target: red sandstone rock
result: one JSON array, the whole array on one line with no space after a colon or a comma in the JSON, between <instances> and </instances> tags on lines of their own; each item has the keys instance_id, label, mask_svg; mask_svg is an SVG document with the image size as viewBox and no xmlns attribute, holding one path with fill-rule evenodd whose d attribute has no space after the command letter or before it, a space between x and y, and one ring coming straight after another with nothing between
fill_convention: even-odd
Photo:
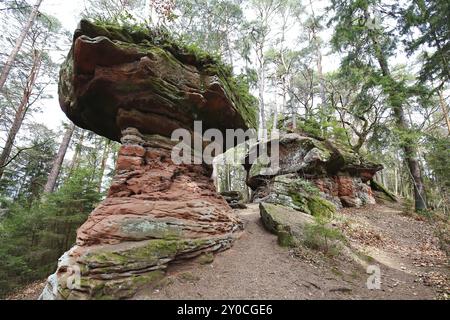
<instances>
[{"instance_id":1,"label":"red sandstone rock","mask_svg":"<svg viewBox=\"0 0 450 320\"><path fill-rule=\"evenodd\" d=\"M133 224L164 225L171 229L178 237L192 239L230 234L238 230L240 223L233 215L225 200L217 194L213 182L210 178L211 173L210 168L200 165L175 165L170 158L170 150L164 149L146 148L145 158L151 161L127 172L115 177L107 199L91 213L87 221L78 231L77 244L81 246L103 244L114 244L126 241L138 241L156 238L155 234L164 230L130 231ZM120 152L117 162L127 164L133 167L129 162L130 157L124 156ZM127 150L134 149L128 145L121 148Z\"/></svg>"},{"instance_id":2,"label":"red sandstone rock","mask_svg":"<svg viewBox=\"0 0 450 320\"><path fill-rule=\"evenodd\" d=\"M144 156L146 152L145 148L139 145L122 145L119 151L119 155L126 156L142 157Z\"/></svg>"},{"instance_id":3,"label":"red sandstone rock","mask_svg":"<svg viewBox=\"0 0 450 320\"><path fill-rule=\"evenodd\" d=\"M118 157L116 164L116 170L120 171L123 170L133 170L140 169L143 163L143 159L140 157L124 156L122 155Z\"/></svg>"},{"instance_id":4,"label":"red sandstone rock","mask_svg":"<svg viewBox=\"0 0 450 320\"><path fill-rule=\"evenodd\" d=\"M241 94L243 90L231 79L232 75L211 57L204 55L197 57L181 46L175 44L161 35L141 32L135 33L127 29L121 30L114 26L110 28L93 24L83 19L75 33L73 47L61 69L59 87L60 102L62 109L71 120L79 126L116 141L121 139L121 130L130 127L137 128L142 134L157 134L168 137L175 129L182 128L192 130L194 120L203 120L203 129L216 128L223 131L230 128L245 129L256 126L255 99Z\"/></svg>"},{"instance_id":5,"label":"red sandstone rock","mask_svg":"<svg viewBox=\"0 0 450 320\"><path fill-rule=\"evenodd\" d=\"M151 283L152 279L160 278L170 262L195 257L204 253L221 251L229 248L244 226L234 214L224 198L217 194L211 176L212 168L205 165L174 164L170 156L172 143L168 138L152 137L144 141L145 147L128 144L134 139L129 135L127 145L122 146L117 161L117 174L113 180L107 197L90 215L85 223L79 228L75 247L65 254L59 264L57 272L49 278L49 283L42 298L62 299L85 298L107 295L112 292L112 296L117 298L129 296L137 290L136 283ZM75 290L67 290L65 282L73 270L79 270L83 285ZM135 137L136 141L141 141L139 137ZM50 293L56 287L56 293Z\"/></svg>"},{"instance_id":6,"label":"red sandstone rock","mask_svg":"<svg viewBox=\"0 0 450 320\"><path fill-rule=\"evenodd\" d=\"M355 189L353 184L353 180L351 177L347 176L336 176L335 179L338 186L338 195L339 197L352 196L355 194Z\"/></svg>"},{"instance_id":7,"label":"red sandstone rock","mask_svg":"<svg viewBox=\"0 0 450 320\"><path fill-rule=\"evenodd\" d=\"M356 197L346 196L341 196L340 199L344 207L359 207L363 204L362 203L360 199Z\"/></svg>"},{"instance_id":8,"label":"red sandstone rock","mask_svg":"<svg viewBox=\"0 0 450 320\"><path fill-rule=\"evenodd\" d=\"M174 130L181 128L192 130L195 120L203 120L203 129L214 128L224 131L231 128L248 129L256 124L255 110L251 108L255 100L244 94L232 75L212 58L205 55L198 57L150 32L131 32L127 29L120 30L114 27L99 26L83 20L75 33L73 46L61 69L59 91L61 108L72 121L79 126L122 143L116 165L116 173L106 198L90 215L88 219L78 230L76 245L62 256L58 263L57 271L50 277L41 299L66 299L123 298L131 296L141 285L158 281L170 263L229 248L242 229L242 224L222 197L217 194L211 177L212 167L203 164L189 165L175 165L171 160L171 153L174 143L169 138Z\"/></svg>"},{"instance_id":9,"label":"red sandstone rock","mask_svg":"<svg viewBox=\"0 0 450 320\"><path fill-rule=\"evenodd\" d=\"M264 166L246 164L245 167L248 173L247 182L254 192L254 199L277 199L276 191L274 187L276 177L290 175L288 180L292 180L293 184L291 192L295 192L295 180L304 180L312 182L320 191L323 198L333 203L338 207L345 206L360 206L366 204L371 204L375 202L368 182L376 172L382 169L381 165L368 161L349 148L336 141L331 141L295 133L281 135L277 140L279 144L279 161L273 161L279 163L279 170L272 175L263 175ZM246 159L259 148L253 147ZM296 175L298 179L293 179L291 175ZM286 205L284 199L282 204ZM282 197L289 197L289 194Z\"/></svg>"}]
</instances>

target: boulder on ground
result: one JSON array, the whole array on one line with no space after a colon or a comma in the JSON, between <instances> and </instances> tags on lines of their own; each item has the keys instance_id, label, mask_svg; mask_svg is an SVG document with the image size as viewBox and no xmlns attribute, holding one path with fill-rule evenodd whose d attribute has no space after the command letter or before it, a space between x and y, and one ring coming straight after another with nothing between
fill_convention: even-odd
<instances>
[{"instance_id":1,"label":"boulder on ground","mask_svg":"<svg viewBox=\"0 0 450 320\"><path fill-rule=\"evenodd\" d=\"M306 199L313 189L315 194L333 203L338 209L344 206L353 206L358 207L362 205L376 203L368 182L375 173L383 168L380 164L373 163L356 153L350 148L339 142L304 136L296 133L282 134L279 138L252 147L246 157L247 183L253 190L252 200L258 202L262 201L282 204L304 212L309 212ZM278 154L270 155L270 161L265 165L258 161L251 163L250 159L257 158L256 153L266 149L270 150L270 146L277 142L279 146ZM279 164L277 169L268 171L267 168L275 163Z\"/></svg>"},{"instance_id":2,"label":"boulder on ground","mask_svg":"<svg viewBox=\"0 0 450 320\"><path fill-rule=\"evenodd\" d=\"M283 205L276 205L268 203L260 203L260 213L263 226L269 231L278 236L278 245L286 247L294 247L305 246L313 249L322 251L327 254L338 254L345 246L345 239L341 232L331 223L332 219L324 216L318 216L314 217L310 215Z\"/></svg>"},{"instance_id":3,"label":"boulder on ground","mask_svg":"<svg viewBox=\"0 0 450 320\"><path fill-rule=\"evenodd\" d=\"M272 233L278 236L278 243L282 246L294 246L298 245L305 240L305 233L307 226L314 223L314 218L310 215L290 208L285 206L268 203L260 203L259 205L262 222L265 228Z\"/></svg>"},{"instance_id":4,"label":"boulder on ground","mask_svg":"<svg viewBox=\"0 0 450 320\"><path fill-rule=\"evenodd\" d=\"M391 192L384 187L381 183L379 183L373 179L370 181L370 185L375 194L376 198L382 201L394 202L398 202L398 198Z\"/></svg>"},{"instance_id":5,"label":"boulder on ground","mask_svg":"<svg viewBox=\"0 0 450 320\"><path fill-rule=\"evenodd\" d=\"M312 182L302 178L295 174L288 174L276 176L272 180L269 188L260 188L260 193L254 194L254 202L263 202L276 204L286 206L305 213L315 216L321 215L324 216L332 216L336 210L336 206L325 198L317 187Z\"/></svg>"}]
</instances>

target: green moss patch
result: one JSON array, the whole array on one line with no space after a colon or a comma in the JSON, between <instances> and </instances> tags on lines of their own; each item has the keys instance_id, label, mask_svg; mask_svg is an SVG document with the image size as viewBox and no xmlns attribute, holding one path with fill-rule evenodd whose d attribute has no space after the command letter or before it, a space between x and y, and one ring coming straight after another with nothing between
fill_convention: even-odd
<instances>
[{"instance_id":1,"label":"green moss patch","mask_svg":"<svg viewBox=\"0 0 450 320\"><path fill-rule=\"evenodd\" d=\"M304 238L304 229L306 225L313 223L313 218L309 215L284 206L267 203L260 203L260 213L263 224L266 229L272 233L277 235L278 239L277 240L279 245L285 247L292 247L296 246L302 242Z\"/></svg>"},{"instance_id":2,"label":"green moss patch","mask_svg":"<svg viewBox=\"0 0 450 320\"><path fill-rule=\"evenodd\" d=\"M197 258L197 262L201 264L202 265L211 264L214 260L214 254L212 253L204 253Z\"/></svg>"},{"instance_id":3,"label":"green moss patch","mask_svg":"<svg viewBox=\"0 0 450 320\"><path fill-rule=\"evenodd\" d=\"M373 190L381 193L385 196L384 198L389 201L396 202L398 201L397 197L383 186L383 185L377 182L373 179L371 180L370 181L370 185Z\"/></svg>"},{"instance_id":4,"label":"green moss patch","mask_svg":"<svg viewBox=\"0 0 450 320\"><path fill-rule=\"evenodd\" d=\"M308 198L308 207L310 211L313 216L323 216L328 218L332 218L336 211L336 209L335 205L330 202L329 201L318 196L312 196Z\"/></svg>"}]
</instances>

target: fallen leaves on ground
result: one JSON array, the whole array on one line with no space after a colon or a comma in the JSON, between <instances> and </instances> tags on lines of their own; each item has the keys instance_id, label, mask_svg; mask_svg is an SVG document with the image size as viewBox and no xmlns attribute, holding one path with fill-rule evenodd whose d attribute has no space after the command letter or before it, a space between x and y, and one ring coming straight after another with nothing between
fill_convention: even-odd
<instances>
[{"instance_id":1,"label":"fallen leaves on ground","mask_svg":"<svg viewBox=\"0 0 450 320\"><path fill-rule=\"evenodd\" d=\"M40 280L30 284L16 292L7 297L6 300L36 300L44 288L46 283L46 280Z\"/></svg>"}]
</instances>

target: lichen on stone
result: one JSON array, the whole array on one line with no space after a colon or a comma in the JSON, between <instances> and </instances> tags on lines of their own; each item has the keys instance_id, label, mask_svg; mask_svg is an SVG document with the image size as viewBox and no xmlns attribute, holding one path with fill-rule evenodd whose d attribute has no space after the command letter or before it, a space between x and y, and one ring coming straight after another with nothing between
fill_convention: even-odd
<instances>
[{"instance_id":1,"label":"lichen on stone","mask_svg":"<svg viewBox=\"0 0 450 320\"><path fill-rule=\"evenodd\" d=\"M172 240L179 239L182 234L182 228L179 226L165 222L161 222L142 219L124 219L121 223L121 229L123 233L129 235L135 239L140 239L138 238L146 239L150 238Z\"/></svg>"}]
</instances>

